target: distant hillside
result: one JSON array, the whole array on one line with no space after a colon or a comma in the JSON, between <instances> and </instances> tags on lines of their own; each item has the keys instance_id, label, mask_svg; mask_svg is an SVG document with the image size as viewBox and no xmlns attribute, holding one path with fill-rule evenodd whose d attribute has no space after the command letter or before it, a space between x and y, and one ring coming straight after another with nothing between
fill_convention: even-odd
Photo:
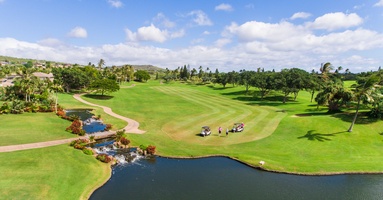
<instances>
[{"instance_id":1,"label":"distant hillside","mask_svg":"<svg viewBox=\"0 0 383 200\"><path fill-rule=\"evenodd\" d=\"M26 58L20 58L5 56L0 55L0 62L2 62L10 64L20 64L25 63L29 61L31 61L35 63L43 63L50 62L54 67L55 65L56 64L63 64L65 63L54 61L41 60ZM165 69L151 65L137 65L125 64L128 65L133 66L135 70L144 70L152 72L160 72L165 71ZM74 65L74 63L70 64L71 63L66 63L64 64ZM120 67L124 66L125 65L121 65ZM108 66L106 67L110 67L112 66ZM78 65L81 66L83 65Z\"/></svg>"},{"instance_id":2,"label":"distant hillside","mask_svg":"<svg viewBox=\"0 0 383 200\"><path fill-rule=\"evenodd\" d=\"M130 66L131 66L136 70L141 70L152 71L156 72L157 71L162 72L160 71L165 71L165 69L151 65L134 65L126 64ZM120 65L119 67L121 67Z\"/></svg>"}]
</instances>

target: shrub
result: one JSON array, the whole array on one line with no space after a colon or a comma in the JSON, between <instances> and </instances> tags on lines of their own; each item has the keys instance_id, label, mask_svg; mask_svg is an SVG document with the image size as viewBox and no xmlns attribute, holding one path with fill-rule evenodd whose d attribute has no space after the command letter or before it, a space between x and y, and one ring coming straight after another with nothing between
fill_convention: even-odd
<instances>
[{"instance_id":1,"label":"shrub","mask_svg":"<svg viewBox=\"0 0 383 200\"><path fill-rule=\"evenodd\" d=\"M107 131L111 130L112 126L111 124L106 124L105 131Z\"/></svg>"},{"instance_id":2,"label":"shrub","mask_svg":"<svg viewBox=\"0 0 383 200\"><path fill-rule=\"evenodd\" d=\"M76 149L82 150L85 149L85 145L83 144L75 144L74 147Z\"/></svg>"},{"instance_id":3,"label":"shrub","mask_svg":"<svg viewBox=\"0 0 383 200\"><path fill-rule=\"evenodd\" d=\"M70 126L66 128L66 131L70 131L71 133L76 134L81 136L85 135L85 131L82 128L82 124L80 120L74 120Z\"/></svg>"},{"instance_id":4,"label":"shrub","mask_svg":"<svg viewBox=\"0 0 383 200\"><path fill-rule=\"evenodd\" d=\"M125 129L120 130L116 131L116 141L119 142L121 138L126 136L125 131Z\"/></svg>"},{"instance_id":5,"label":"shrub","mask_svg":"<svg viewBox=\"0 0 383 200\"><path fill-rule=\"evenodd\" d=\"M120 139L121 145L122 143L125 147L126 149L126 146L130 144L130 140L126 139L128 138L123 137Z\"/></svg>"},{"instance_id":6,"label":"shrub","mask_svg":"<svg viewBox=\"0 0 383 200\"><path fill-rule=\"evenodd\" d=\"M82 150L84 154L89 155L93 155L93 150L90 148L85 148Z\"/></svg>"},{"instance_id":7,"label":"shrub","mask_svg":"<svg viewBox=\"0 0 383 200\"><path fill-rule=\"evenodd\" d=\"M102 161L100 162L108 163L113 160L112 159L112 158L106 154L98 154L96 158L96 159Z\"/></svg>"},{"instance_id":8,"label":"shrub","mask_svg":"<svg viewBox=\"0 0 383 200\"><path fill-rule=\"evenodd\" d=\"M74 146L76 144L80 144L85 145L89 143L89 140L87 139L79 139L72 141L70 144L70 146Z\"/></svg>"},{"instance_id":9,"label":"shrub","mask_svg":"<svg viewBox=\"0 0 383 200\"><path fill-rule=\"evenodd\" d=\"M141 144L139 147L141 150L146 150L147 148L147 146Z\"/></svg>"},{"instance_id":10,"label":"shrub","mask_svg":"<svg viewBox=\"0 0 383 200\"><path fill-rule=\"evenodd\" d=\"M90 141L94 141L95 140L95 136L93 135L92 134L89 138Z\"/></svg>"},{"instance_id":11,"label":"shrub","mask_svg":"<svg viewBox=\"0 0 383 200\"><path fill-rule=\"evenodd\" d=\"M62 118L64 118L66 116L64 111L62 110L58 110L56 114L58 116Z\"/></svg>"},{"instance_id":12,"label":"shrub","mask_svg":"<svg viewBox=\"0 0 383 200\"><path fill-rule=\"evenodd\" d=\"M154 155L156 150L156 147L151 145L149 145L146 149L148 154Z\"/></svg>"}]
</instances>

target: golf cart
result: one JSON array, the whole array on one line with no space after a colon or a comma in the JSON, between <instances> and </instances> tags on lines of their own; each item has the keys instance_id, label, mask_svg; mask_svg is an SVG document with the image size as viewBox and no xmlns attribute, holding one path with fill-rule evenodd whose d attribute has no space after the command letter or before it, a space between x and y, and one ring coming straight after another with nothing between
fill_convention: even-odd
<instances>
[{"instance_id":1,"label":"golf cart","mask_svg":"<svg viewBox=\"0 0 383 200\"><path fill-rule=\"evenodd\" d=\"M234 123L233 127L231 131L232 132L242 132L244 129L244 124L242 123Z\"/></svg>"},{"instance_id":2,"label":"golf cart","mask_svg":"<svg viewBox=\"0 0 383 200\"><path fill-rule=\"evenodd\" d=\"M206 136L210 135L211 133L210 127L208 126L203 126L201 130L201 136L205 137Z\"/></svg>"}]
</instances>

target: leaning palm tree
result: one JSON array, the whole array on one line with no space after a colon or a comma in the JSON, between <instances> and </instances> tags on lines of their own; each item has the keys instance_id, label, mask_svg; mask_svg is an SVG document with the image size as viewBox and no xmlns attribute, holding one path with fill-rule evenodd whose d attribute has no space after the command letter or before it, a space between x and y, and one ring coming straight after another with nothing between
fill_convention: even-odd
<instances>
[{"instance_id":1,"label":"leaning palm tree","mask_svg":"<svg viewBox=\"0 0 383 200\"><path fill-rule=\"evenodd\" d=\"M329 62L328 62L324 64L322 63L320 70L320 71L322 75L322 79L323 77L324 81L327 81L328 77L328 75L333 68L332 64Z\"/></svg>"},{"instance_id":2,"label":"leaning palm tree","mask_svg":"<svg viewBox=\"0 0 383 200\"><path fill-rule=\"evenodd\" d=\"M372 96L374 91L375 91L376 87L379 87L375 84L377 84L379 80L379 77L375 75L373 75L366 80L354 85L355 89L354 90L355 97L357 98L357 105L355 114L352 122L348 130L348 132L352 132L354 124L355 124L357 117L359 112L360 104L362 100L363 99L368 102L372 102L373 100Z\"/></svg>"}]
</instances>

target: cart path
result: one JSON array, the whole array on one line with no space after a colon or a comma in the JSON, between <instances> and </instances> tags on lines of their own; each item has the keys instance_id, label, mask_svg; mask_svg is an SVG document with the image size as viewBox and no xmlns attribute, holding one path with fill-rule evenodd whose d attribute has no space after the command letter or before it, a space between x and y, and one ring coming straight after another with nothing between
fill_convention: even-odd
<instances>
[{"instance_id":1,"label":"cart path","mask_svg":"<svg viewBox=\"0 0 383 200\"><path fill-rule=\"evenodd\" d=\"M77 138L73 138L58 140L50 141L34 143L24 144L14 145L4 146L0 146L0 152L11 152L15 151L31 149L40 148L46 147L59 145L69 143L74 140L76 140L82 138L88 138L86 137L75 137Z\"/></svg>"},{"instance_id":2,"label":"cart path","mask_svg":"<svg viewBox=\"0 0 383 200\"><path fill-rule=\"evenodd\" d=\"M83 103L93 106L103 108L104 112L116 118L121 119L127 122L129 124L123 128L126 132L127 133L131 133L142 134L146 132L144 131L139 129L139 122L138 122L134 120L117 114L113 112L111 108L104 106L99 105L88 102L81 98L82 95L84 95L84 93L82 94L75 94L73 97L77 100Z\"/></svg>"},{"instance_id":3,"label":"cart path","mask_svg":"<svg viewBox=\"0 0 383 200\"><path fill-rule=\"evenodd\" d=\"M57 140L42 142L24 144L14 145L4 146L0 146L0 152L11 152L15 151L31 149L48 147L51 146L61 145L62 144L66 144L78 139L89 138L89 135L85 136L65 139ZM89 105L103 108L104 112L112 116L123 120L129 123L128 124L128 125L124 128L127 133L132 133L141 134L146 132L139 129L138 130L139 124L137 121L124 117L113 112L112 112L111 108L91 103L84 100L80 96L84 94L76 94L75 93L74 98L84 103ZM100 138L109 136L115 134L115 131L105 131L103 132L99 132L91 134L90 135L93 135L97 137L95 138Z\"/></svg>"}]
</instances>

